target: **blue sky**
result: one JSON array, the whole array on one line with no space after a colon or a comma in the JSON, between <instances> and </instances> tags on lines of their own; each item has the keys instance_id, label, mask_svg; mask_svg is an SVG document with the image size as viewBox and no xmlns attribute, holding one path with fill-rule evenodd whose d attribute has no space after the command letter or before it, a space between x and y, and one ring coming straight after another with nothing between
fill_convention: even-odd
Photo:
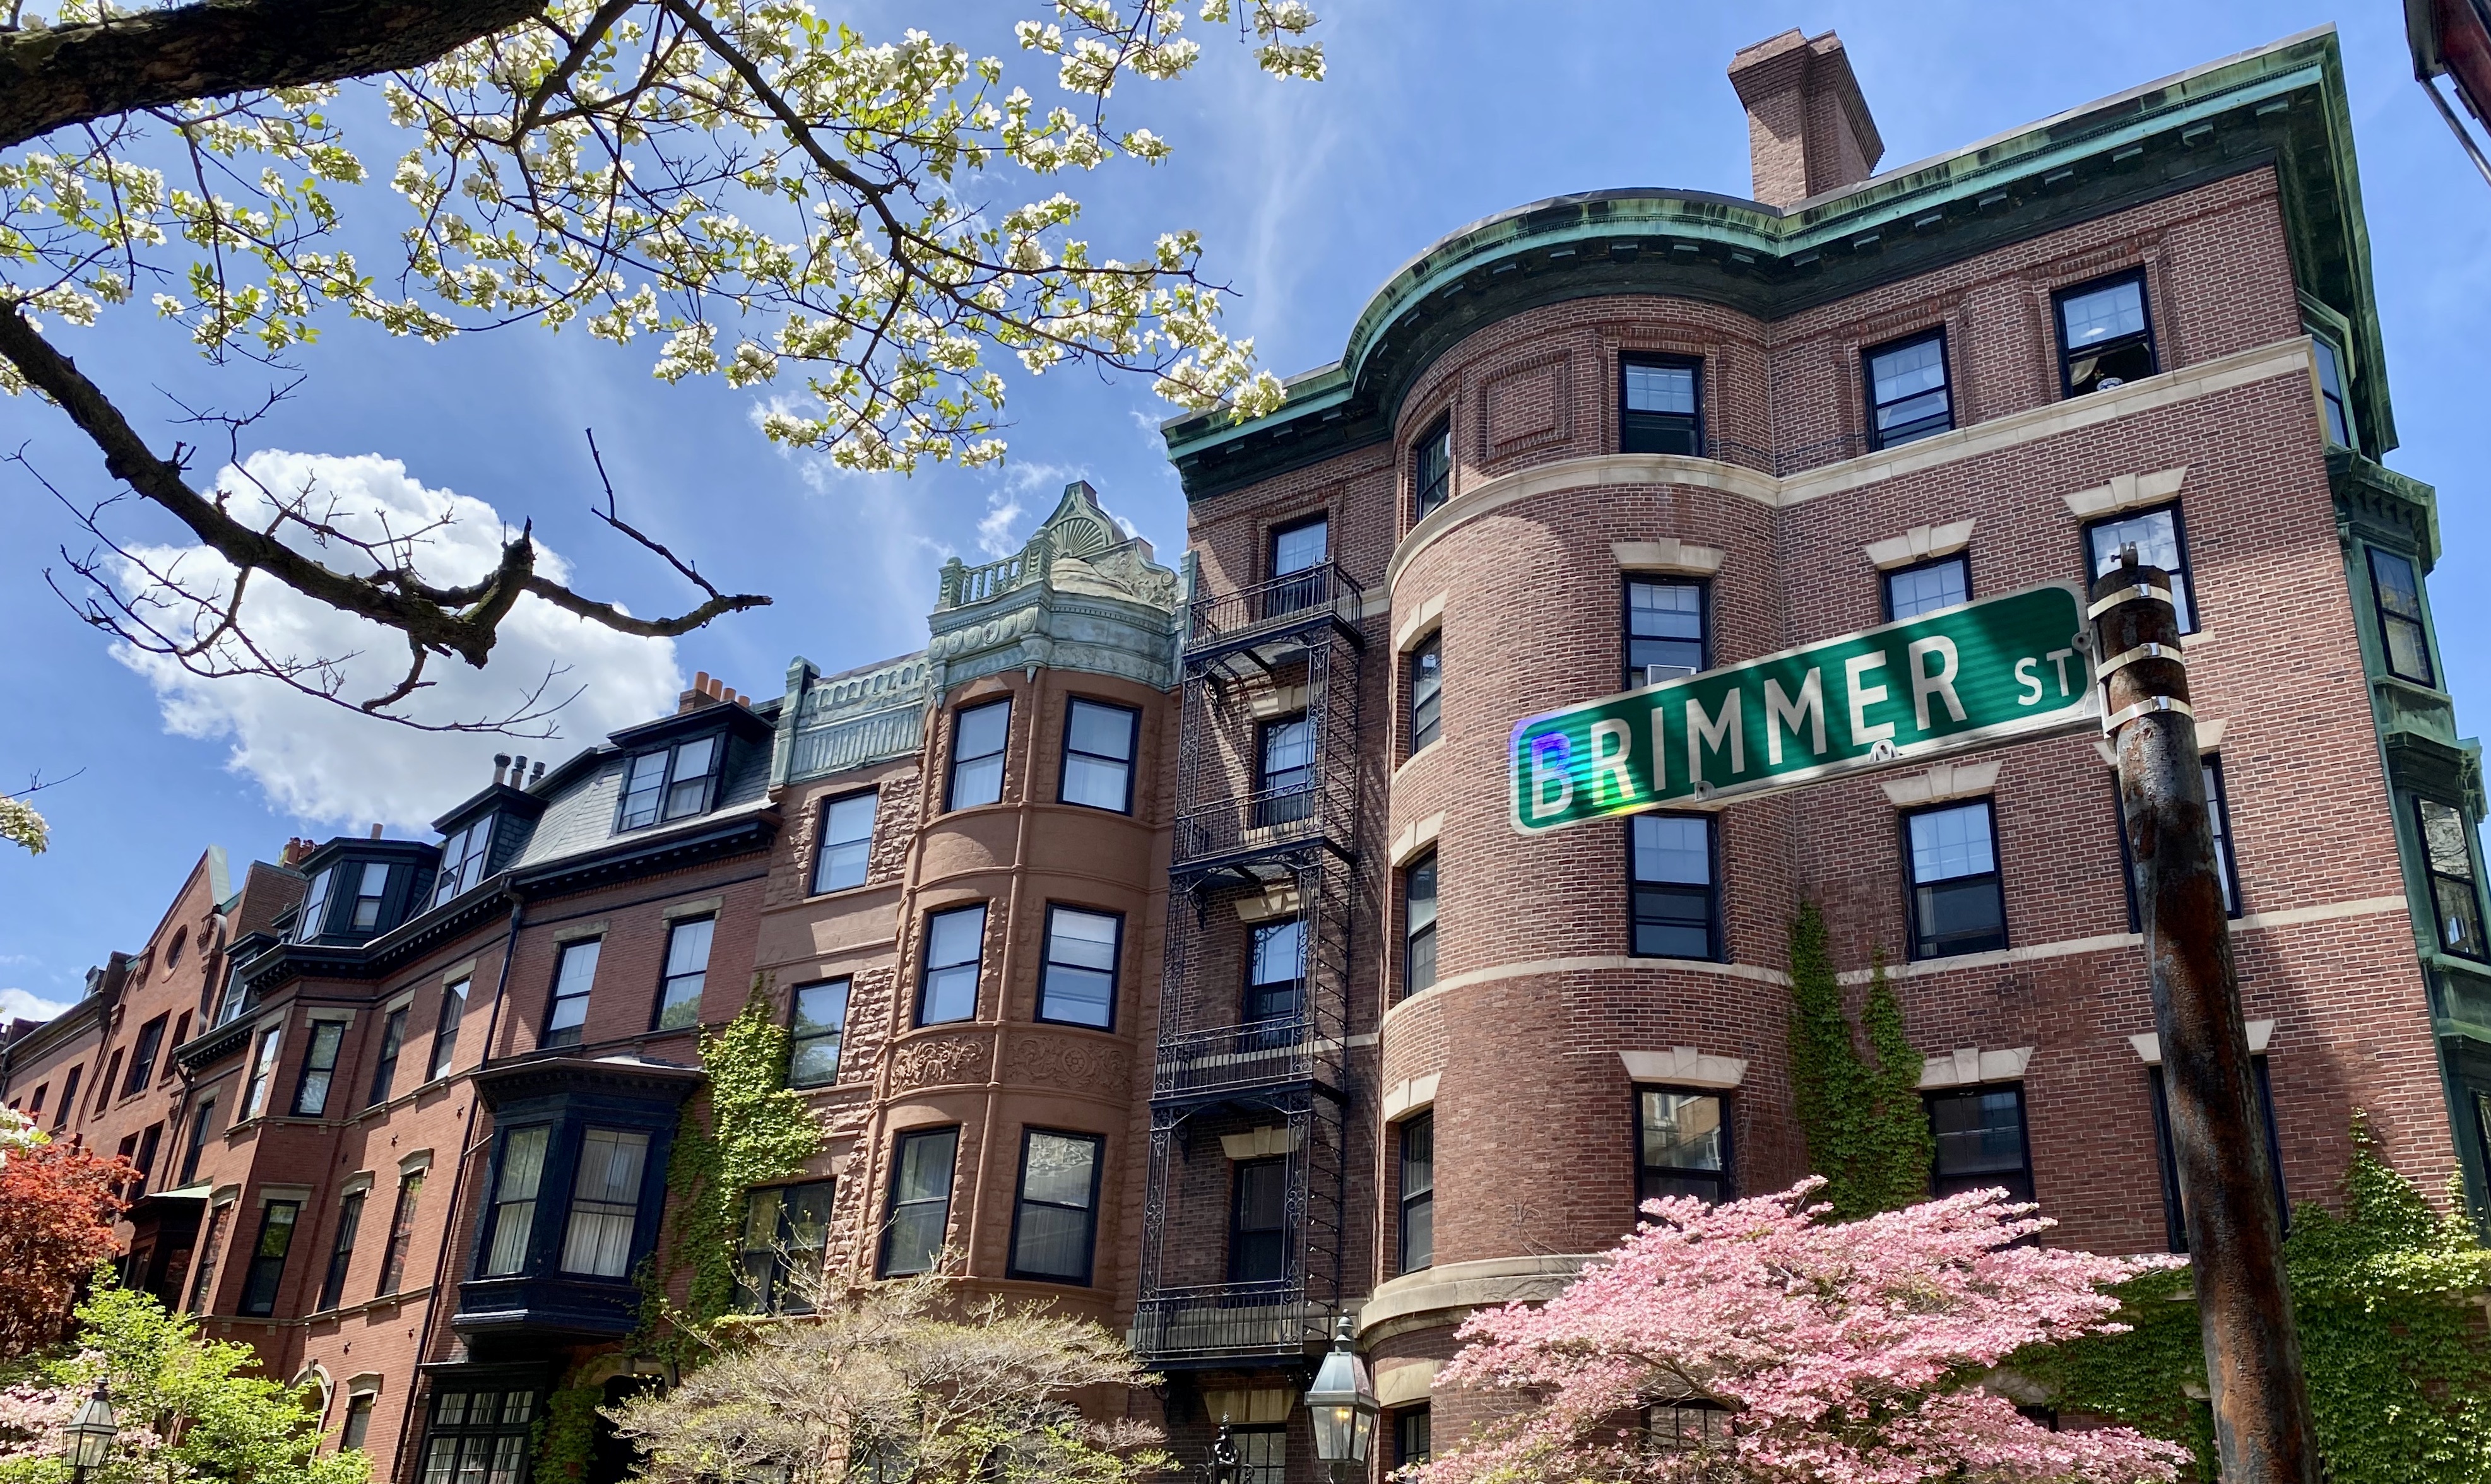
<instances>
[{"instance_id":1,"label":"blue sky","mask_svg":"<svg viewBox=\"0 0 2491 1484\"><path fill-rule=\"evenodd\" d=\"M73 1000L87 965L142 944L203 847L272 859L289 835L358 831L377 819L405 833L482 784L497 749L561 757L705 669L755 696L777 693L791 655L835 670L919 648L942 557L1018 545L1068 479L1083 478L1168 556L1183 547L1184 503L1156 433L1168 409L1139 381L1075 369L1014 385L1011 460L1003 469L857 478L769 446L753 428L753 394L650 378L651 350L519 329L426 348L340 325L302 360L308 379L246 447L348 459L374 481L452 491L536 526L587 588L647 613L682 603L681 589L585 515L596 483L579 429L594 424L630 518L733 588L770 592L777 604L663 647L572 644L550 631L513 643L513 663L567 653L585 694L556 743L414 735L342 715L308 717L247 696L158 694L50 595L42 573L86 544L48 496L15 467L0 467L0 781L85 771L40 797L55 844L40 858L0 848L0 1002ZM1887 143L1890 166L2330 20L2341 26L2401 447L2388 463L2439 487L2445 555L2431 586L2462 724L2478 729L2491 706L2491 523L2481 509L2486 346L2491 346L2491 196L2411 77L2398 6L2377 0L2349 13L2311 3L1816 4L1786 8L1610 3L1330 3L1318 4L1332 74L1318 86L1265 80L1216 33L1194 78L1170 89L1129 84L1116 102L1177 146L1156 169L1124 160L1067 188L1086 202L1085 235L1128 252L1163 227L1194 226L1209 245L1208 271L1238 291L1229 321L1283 375L1336 359L1352 318L1393 270L1441 234L1492 212L1565 191L1647 184L1746 193L1746 128L1723 69L1737 47L1793 25L1840 31ZM164 441L173 435L155 392L240 402L252 388L216 375L140 315L62 341ZM872 38L919 24L980 51L1008 52L1011 19L1036 6L893 4L823 8ZM95 455L47 407L0 402L0 437L74 496L111 492Z\"/></svg>"}]
</instances>

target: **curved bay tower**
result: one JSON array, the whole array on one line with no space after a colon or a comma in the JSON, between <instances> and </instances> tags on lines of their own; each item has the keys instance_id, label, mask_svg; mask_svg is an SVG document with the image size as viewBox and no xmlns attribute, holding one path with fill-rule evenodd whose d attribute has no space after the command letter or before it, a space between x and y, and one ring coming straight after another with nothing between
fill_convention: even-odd
<instances>
[{"instance_id":1,"label":"curved bay tower","mask_svg":"<svg viewBox=\"0 0 2491 1484\"><path fill-rule=\"evenodd\" d=\"M2037 1198L2068 1243L2126 1253L2179 1245L2151 1009L2105 754L2066 733L1794 789L1523 835L1510 823L1507 752L1522 717L2041 583L2083 581L2126 545L2177 574L2241 974L2286 1200L2332 1199L2360 1108L2405 1174L2484 1200L2491 1048L2477 747L2456 734L2422 581L2439 555L2432 490L2383 467L2395 441L2335 38L2320 30L1880 175L1878 131L1838 41L1786 33L1736 58L1760 200L1636 189L1542 201L1459 230L1411 261L1269 418L1171 422L1192 549L1165 567L1076 483L1017 554L940 571L923 651L833 675L801 660L759 701L700 677L678 707L552 765L506 759L424 839L306 839L239 871L209 850L138 952L114 954L71 1013L0 1041L0 1096L142 1171L124 1273L287 1377L316 1382L327 1446L363 1448L393 1484L525 1484L551 1399L663 1383L638 1327L640 1271L683 1271L671 1144L709 1096L704 1039L758 999L791 1033L788 1069L825 1135L806 1168L737 1196L738 1307L785 1314L801 1265L859 1286L932 1269L1123 1329L1164 1383L1102 1405L1166 1423L1188 1468L1229 1419L1249 1484L1321 1480L1302 1394L1338 1318L1348 1316L1388 1411L1370 1469L1411 1462L1478 1421L1472 1399L1430 1390L1460 1320L1482 1305L1544 1296L1630 1229L1644 1197L1771 1193L1806 1173L1787 1060L1788 925L1812 901L1855 996L1883 953L1920 1052L1938 1192L1999 1185ZM575 1480L614 1484L630 1461L606 1439ZM1828 726L1879 724L1826 694Z\"/></svg>"}]
</instances>

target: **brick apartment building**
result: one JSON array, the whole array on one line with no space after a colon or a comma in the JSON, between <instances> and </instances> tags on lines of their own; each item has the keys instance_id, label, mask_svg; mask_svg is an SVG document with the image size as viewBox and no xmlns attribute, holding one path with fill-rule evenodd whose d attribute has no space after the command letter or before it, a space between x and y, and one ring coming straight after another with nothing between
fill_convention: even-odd
<instances>
[{"instance_id":1,"label":"brick apartment building","mask_svg":"<svg viewBox=\"0 0 2491 1484\"><path fill-rule=\"evenodd\" d=\"M923 652L835 676L797 660L780 696L754 702L703 678L680 707L553 767L517 760L435 822L441 839L296 842L235 887L211 851L137 955L116 955L76 1008L4 1049L5 1098L150 1172L129 1223L132 1276L323 1390L323 1426L398 1482L520 1484L531 1423L554 1384L639 1385L631 1273L660 1238L667 1144L701 1081L694 1036L763 994L794 1034L789 1079L820 1108L825 1143L803 1178L752 1193L741 1244L749 1303L768 1307L798 1262L862 1282L949 1263L979 1288L1055 1303L1125 1331L1167 1383L1128 1399L1192 1460L1228 1416L1255 1484L1318 1477L1299 1391L1335 1314L1350 1314L1390 1412L1375 1467L1408 1461L1475 1414L1428 1386L1472 1307L1548 1294L1658 1193L1764 1193L1805 1172L1785 1066L1786 927L1802 900L1825 909L1845 983L1886 953L1926 1069L1940 1191L1999 1184L2038 1198L2069 1243L2121 1252L2177 1244L2151 1013L2104 753L2066 736L1767 797L1523 837L1505 824L1508 733L1528 713L2092 569L2127 543L2180 575L2242 975L2287 1199L2330 1195L2361 1107L2407 1174L2484 1195L2491 1117L2491 949L2484 944L2478 750L2456 735L2421 581L2438 556L2433 492L2377 462L2394 444L2336 39L2318 30L1882 175L1878 133L1838 40L1785 33L1736 57L1759 199L1637 189L1541 201L1452 233L1395 274L1351 328L1345 352L1257 422L1180 419L1166 436L1192 507L1183 569L1161 566L1076 483L1018 555L942 570Z\"/></svg>"}]
</instances>

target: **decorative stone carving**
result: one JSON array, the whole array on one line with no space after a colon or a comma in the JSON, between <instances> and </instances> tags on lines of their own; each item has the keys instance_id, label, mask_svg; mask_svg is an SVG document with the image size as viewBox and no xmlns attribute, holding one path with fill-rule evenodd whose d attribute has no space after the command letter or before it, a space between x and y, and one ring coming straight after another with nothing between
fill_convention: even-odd
<instances>
[{"instance_id":1,"label":"decorative stone carving","mask_svg":"<svg viewBox=\"0 0 2491 1484\"><path fill-rule=\"evenodd\" d=\"M982 1036L975 1038L953 1036L915 1040L904 1045L894 1054L893 1081L894 1089L913 1089L937 1086L985 1083L990 1062L990 1043Z\"/></svg>"},{"instance_id":2,"label":"decorative stone carving","mask_svg":"<svg viewBox=\"0 0 2491 1484\"><path fill-rule=\"evenodd\" d=\"M1129 1086L1130 1057L1125 1049L1076 1037L1037 1036L1024 1033L1014 1039L1009 1058L1008 1081L1014 1084L1032 1084L1069 1090L1119 1093Z\"/></svg>"},{"instance_id":3,"label":"decorative stone carving","mask_svg":"<svg viewBox=\"0 0 2491 1484\"><path fill-rule=\"evenodd\" d=\"M954 561L945 567L927 654L940 667L937 684L947 687L988 675L1040 666L1089 671L1165 687L1175 684L1180 585L1177 573L1154 562L1148 541L1123 535L1085 481L1075 481L1020 553L972 568Z\"/></svg>"}]
</instances>

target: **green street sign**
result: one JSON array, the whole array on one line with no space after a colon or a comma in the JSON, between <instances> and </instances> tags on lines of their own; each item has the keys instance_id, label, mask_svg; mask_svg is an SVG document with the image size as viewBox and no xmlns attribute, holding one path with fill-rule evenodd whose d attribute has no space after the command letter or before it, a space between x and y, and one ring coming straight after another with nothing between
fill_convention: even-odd
<instances>
[{"instance_id":1,"label":"green street sign","mask_svg":"<svg viewBox=\"0 0 2491 1484\"><path fill-rule=\"evenodd\" d=\"M1760 793L2093 724L2097 713L2080 587L2071 583L2034 587L1526 718L1511 733L1512 824L1527 833L1693 800Z\"/></svg>"}]
</instances>

